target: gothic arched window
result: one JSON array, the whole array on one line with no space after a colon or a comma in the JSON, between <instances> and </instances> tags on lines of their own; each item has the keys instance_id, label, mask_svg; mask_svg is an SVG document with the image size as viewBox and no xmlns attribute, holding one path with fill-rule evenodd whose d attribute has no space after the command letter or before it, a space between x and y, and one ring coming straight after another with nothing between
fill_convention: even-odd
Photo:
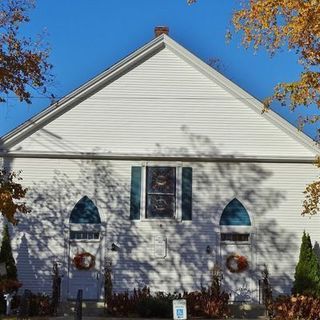
<instances>
[{"instance_id":1,"label":"gothic arched window","mask_svg":"<svg viewBox=\"0 0 320 320\"><path fill-rule=\"evenodd\" d=\"M91 200L86 196L85 196L79 200L71 212L70 217L70 223L79 224L100 224L101 222L100 215L98 210L92 200Z\"/></svg>"},{"instance_id":2,"label":"gothic arched window","mask_svg":"<svg viewBox=\"0 0 320 320\"><path fill-rule=\"evenodd\" d=\"M251 226L251 221L249 215L247 211L240 201L238 199L234 198L224 209L220 219L220 226Z\"/></svg>"},{"instance_id":3,"label":"gothic arched window","mask_svg":"<svg viewBox=\"0 0 320 320\"><path fill-rule=\"evenodd\" d=\"M220 219L221 237L221 241L226 242L249 242L251 222L248 212L242 204L238 199L234 198L224 209ZM227 230L224 229L226 226Z\"/></svg>"}]
</instances>

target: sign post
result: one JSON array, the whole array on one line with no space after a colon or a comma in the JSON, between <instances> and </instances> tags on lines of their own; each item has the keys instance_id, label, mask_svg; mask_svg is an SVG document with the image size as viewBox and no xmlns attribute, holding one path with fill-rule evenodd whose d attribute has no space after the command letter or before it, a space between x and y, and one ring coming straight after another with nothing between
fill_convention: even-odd
<instances>
[{"instance_id":1,"label":"sign post","mask_svg":"<svg viewBox=\"0 0 320 320\"><path fill-rule=\"evenodd\" d=\"M186 300L184 299L180 299L178 300L173 300L173 319L176 320L186 320L187 318L187 311Z\"/></svg>"}]
</instances>

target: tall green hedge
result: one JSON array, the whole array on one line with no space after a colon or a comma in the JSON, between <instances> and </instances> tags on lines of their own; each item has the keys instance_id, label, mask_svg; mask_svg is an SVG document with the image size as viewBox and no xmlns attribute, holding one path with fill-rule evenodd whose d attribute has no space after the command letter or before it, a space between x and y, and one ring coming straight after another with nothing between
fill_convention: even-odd
<instances>
[{"instance_id":1,"label":"tall green hedge","mask_svg":"<svg viewBox=\"0 0 320 320\"><path fill-rule=\"evenodd\" d=\"M7 224L5 224L3 230L2 235L2 239L0 251L0 261L1 263L5 263L7 274L0 277L0 281L2 285L6 283L8 283L8 281L17 281L17 270L14 258L13 257L10 238L9 229ZM5 313L6 307L5 299L4 298L2 290L0 293L0 313ZM6 292L9 292L16 291L18 287L13 288L7 287Z\"/></svg>"},{"instance_id":2,"label":"tall green hedge","mask_svg":"<svg viewBox=\"0 0 320 320\"><path fill-rule=\"evenodd\" d=\"M5 263L6 265L7 274L8 275L3 278L8 279L17 280L17 270L15 261L12 252L11 242L10 237L8 225L7 224L4 226L3 233L1 246L0 253L0 262Z\"/></svg>"},{"instance_id":3,"label":"tall green hedge","mask_svg":"<svg viewBox=\"0 0 320 320\"><path fill-rule=\"evenodd\" d=\"M311 236L304 231L302 238L302 243L301 243L299 259L295 272L293 288L292 289L292 293L297 294L310 294L316 296L320 296L320 266L316 255L313 249L310 237Z\"/></svg>"}]
</instances>

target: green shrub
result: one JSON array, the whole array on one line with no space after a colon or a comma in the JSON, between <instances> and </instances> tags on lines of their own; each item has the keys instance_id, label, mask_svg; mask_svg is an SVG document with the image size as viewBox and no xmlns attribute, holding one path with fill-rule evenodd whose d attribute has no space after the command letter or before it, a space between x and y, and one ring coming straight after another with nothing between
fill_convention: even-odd
<instances>
[{"instance_id":1,"label":"green shrub","mask_svg":"<svg viewBox=\"0 0 320 320\"><path fill-rule=\"evenodd\" d=\"M7 274L5 277L7 279L17 280L17 270L15 261L13 257L11 243L8 225L7 224L4 226L3 233L1 246L0 253L0 262L4 263L6 264L6 268Z\"/></svg>"},{"instance_id":2,"label":"green shrub","mask_svg":"<svg viewBox=\"0 0 320 320\"><path fill-rule=\"evenodd\" d=\"M292 291L293 294L308 294L316 296L320 296L320 268L318 260L316 255L312 247L310 236L304 232L302 237L302 241L300 249L299 261L296 267L293 286Z\"/></svg>"},{"instance_id":3,"label":"green shrub","mask_svg":"<svg viewBox=\"0 0 320 320\"><path fill-rule=\"evenodd\" d=\"M3 229L1 246L0 251L0 262L5 264L7 274L0 277L0 313L5 313L6 309L6 303L3 294L6 293L13 292L17 291L22 284L17 281L17 270L14 258L13 257L10 237L8 225L6 224Z\"/></svg>"}]
</instances>

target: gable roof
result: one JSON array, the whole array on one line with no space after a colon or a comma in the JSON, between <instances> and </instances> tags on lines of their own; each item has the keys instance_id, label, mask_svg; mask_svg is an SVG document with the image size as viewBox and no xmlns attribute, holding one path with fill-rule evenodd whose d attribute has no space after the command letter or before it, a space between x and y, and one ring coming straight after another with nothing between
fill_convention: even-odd
<instances>
[{"instance_id":1,"label":"gable roof","mask_svg":"<svg viewBox=\"0 0 320 320\"><path fill-rule=\"evenodd\" d=\"M6 154L5 150L9 149L61 115L71 109L86 98L103 87L117 79L125 73L132 69L160 51L164 48L168 48L178 56L191 65L205 76L218 84L237 99L245 100L247 105L260 114L263 112L263 104L258 100L214 69L212 68L190 52L166 35L162 34L97 76L61 99L18 127L1 138L0 153ZM319 152L319 148L313 140L280 116L275 112L269 109L263 116L275 125L316 154Z\"/></svg>"}]
</instances>

